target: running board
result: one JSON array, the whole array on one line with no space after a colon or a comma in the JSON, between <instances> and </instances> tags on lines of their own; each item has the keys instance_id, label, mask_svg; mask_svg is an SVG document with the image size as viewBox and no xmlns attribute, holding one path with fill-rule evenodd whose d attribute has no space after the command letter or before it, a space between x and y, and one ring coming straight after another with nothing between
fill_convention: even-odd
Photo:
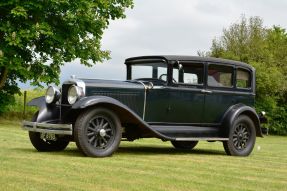
<instances>
[{"instance_id":1,"label":"running board","mask_svg":"<svg viewBox=\"0 0 287 191\"><path fill-rule=\"evenodd\" d=\"M176 141L202 141L200 140L209 141L228 141L229 139L229 138L213 137L197 137L189 138L183 137L185 138L175 138Z\"/></svg>"},{"instance_id":2,"label":"running board","mask_svg":"<svg viewBox=\"0 0 287 191\"><path fill-rule=\"evenodd\" d=\"M223 136L220 131L222 129L218 127L213 127L193 126L166 126L158 125L154 125L150 127L159 133L176 140L178 139L184 141L185 139L190 140L194 139L195 140L211 140L209 141L218 140L222 140ZM227 140L229 139L225 139L223 140Z\"/></svg>"}]
</instances>

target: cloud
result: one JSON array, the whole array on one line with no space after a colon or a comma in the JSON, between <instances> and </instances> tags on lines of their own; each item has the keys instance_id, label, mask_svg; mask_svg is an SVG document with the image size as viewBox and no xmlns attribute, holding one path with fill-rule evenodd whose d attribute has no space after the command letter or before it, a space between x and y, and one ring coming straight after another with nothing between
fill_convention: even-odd
<instances>
[{"instance_id":1,"label":"cloud","mask_svg":"<svg viewBox=\"0 0 287 191\"><path fill-rule=\"evenodd\" d=\"M196 55L198 50L208 50L214 37L221 35L222 29L227 27L231 24L240 20L241 15L252 16L259 16L263 18L265 26L279 25L287 29L287 14L286 10L287 5L287 1L283 0L277 0L273 1L267 0L212 0L214 1L206 0L155 0L134 0L135 5L134 9L127 11L127 19L112 21L109 27L104 34L102 43L104 49L111 50L111 55L112 59L101 64L97 64L93 68L88 68L80 65L78 61L71 63L67 63L62 69L61 80L67 79L70 75L75 74L80 77L92 78L121 79L125 79L126 74L124 62L125 58L143 55L168 54L177 54Z\"/></svg>"}]
</instances>

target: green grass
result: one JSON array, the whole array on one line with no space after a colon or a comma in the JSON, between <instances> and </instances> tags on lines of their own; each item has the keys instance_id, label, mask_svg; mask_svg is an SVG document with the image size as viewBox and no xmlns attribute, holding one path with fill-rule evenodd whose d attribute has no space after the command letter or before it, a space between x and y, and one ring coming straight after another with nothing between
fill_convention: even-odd
<instances>
[{"instance_id":1,"label":"green grass","mask_svg":"<svg viewBox=\"0 0 287 191\"><path fill-rule=\"evenodd\" d=\"M133 142L122 142L119 149L112 157L104 158L92 158L84 157L77 149L74 143L70 143L67 149L61 152L40 153L35 150L30 143L26 131L21 130L19 122L3 121L0 121L0 191L12 190L54 190L99 190L103 191L108 190L120 190L124 191L133 190L141 190L145 191L154 190L247 190L287 190L287 137L280 137L270 136L263 138L258 138L255 149L250 157L234 157L226 156L221 143L214 143L200 142L198 146L192 151L184 152L173 149L169 142L162 142L156 139L146 139ZM257 149L260 145L261 149Z\"/></svg>"}]
</instances>

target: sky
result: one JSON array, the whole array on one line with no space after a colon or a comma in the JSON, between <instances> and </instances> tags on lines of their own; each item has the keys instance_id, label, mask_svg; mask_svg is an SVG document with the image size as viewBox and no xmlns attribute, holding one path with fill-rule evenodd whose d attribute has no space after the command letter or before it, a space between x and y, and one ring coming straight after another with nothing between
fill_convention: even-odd
<instances>
[{"instance_id":1,"label":"sky","mask_svg":"<svg viewBox=\"0 0 287 191\"><path fill-rule=\"evenodd\" d=\"M262 18L266 27L271 27L274 25L280 26L287 29L287 0L134 0L134 8L126 11L126 19L112 21L109 27L104 33L102 41L102 48L111 51L111 59L95 65L91 68L80 65L78 60L65 64L61 69L61 82L68 79L72 75L76 75L76 77L125 80L126 76L126 69L124 64L124 60L129 57L148 55L168 54L177 55L197 55L197 51L208 51L211 46L212 39L221 36L223 28L227 28L232 24L240 21L242 14L247 17L254 16L258 16Z\"/></svg>"}]
</instances>

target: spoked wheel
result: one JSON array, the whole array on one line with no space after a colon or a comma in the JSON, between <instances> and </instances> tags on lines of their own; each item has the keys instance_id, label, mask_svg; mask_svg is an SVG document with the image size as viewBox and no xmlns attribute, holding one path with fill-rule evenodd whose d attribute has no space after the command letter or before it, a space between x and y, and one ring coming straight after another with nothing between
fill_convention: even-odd
<instances>
[{"instance_id":1,"label":"spoked wheel","mask_svg":"<svg viewBox=\"0 0 287 191\"><path fill-rule=\"evenodd\" d=\"M234 133L232 138L233 142L233 144L237 150L241 150L245 149L249 140L250 136L250 129L248 129L247 125L243 123L239 123L235 128Z\"/></svg>"},{"instance_id":2,"label":"spoked wheel","mask_svg":"<svg viewBox=\"0 0 287 191\"><path fill-rule=\"evenodd\" d=\"M193 149L198 143L198 141L171 141L172 144L176 149L189 150Z\"/></svg>"},{"instance_id":3,"label":"spoked wheel","mask_svg":"<svg viewBox=\"0 0 287 191\"><path fill-rule=\"evenodd\" d=\"M108 147L113 143L115 136L115 129L113 126L112 122L104 116L97 116L93 118L88 122L88 126L86 134L89 143L96 149L104 149Z\"/></svg>"},{"instance_id":4,"label":"spoked wheel","mask_svg":"<svg viewBox=\"0 0 287 191\"><path fill-rule=\"evenodd\" d=\"M247 156L252 152L255 142L256 138L256 134L254 125L253 121L247 116L243 115L238 117L238 118L234 123L229 133L229 140L223 142L224 148L226 152L228 155L241 156Z\"/></svg>"},{"instance_id":5,"label":"spoked wheel","mask_svg":"<svg viewBox=\"0 0 287 191\"><path fill-rule=\"evenodd\" d=\"M77 120L75 126L75 137L76 143L78 147L85 155L93 157L103 157L112 155L114 151L118 148L122 135L120 122L117 116L111 111L103 108L99 108L95 109L93 108L88 110L80 115Z\"/></svg>"},{"instance_id":6,"label":"spoked wheel","mask_svg":"<svg viewBox=\"0 0 287 191\"><path fill-rule=\"evenodd\" d=\"M48 134L36 132L33 132L29 131L29 137L32 144L37 150L42 152L49 151L60 151L65 149L69 143L70 140L68 136L61 136L52 134ZM38 116L38 112L36 112L33 117L32 120L34 122L36 121Z\"/></svg>"}]
</instances>

